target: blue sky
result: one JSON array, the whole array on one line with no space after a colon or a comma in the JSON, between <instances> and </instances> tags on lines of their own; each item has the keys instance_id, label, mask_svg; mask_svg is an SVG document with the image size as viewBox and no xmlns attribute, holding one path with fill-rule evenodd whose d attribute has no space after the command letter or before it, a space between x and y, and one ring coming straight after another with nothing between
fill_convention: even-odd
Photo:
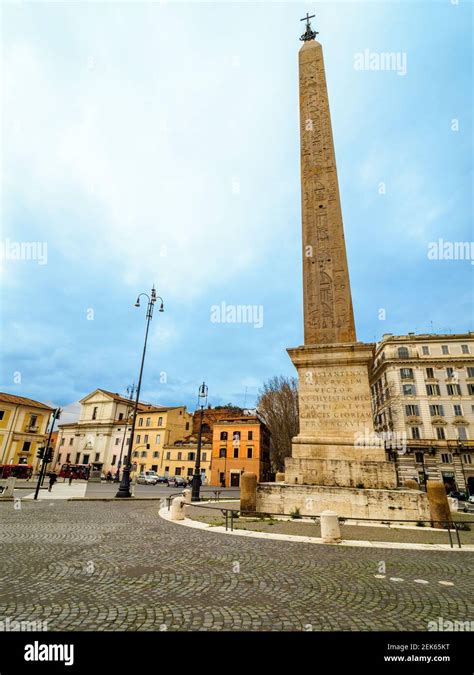
<instances>
[{"instance_id":1,"label":"blue sky","mask_svg":"<svg viewBox=\"0 0 474 675\"><path fill-rule=\"evenodd\" d=\"M472 331L472 266L468 260L428 260L429 241L472 241L472 5L468 2L332 2L328 3L11 2L2 7L2 241L47 243L47 262L5 259L2 263L2 390L65 406L98 387L121 392L137 378L146 314L133 306L137 294L155 285L167 308L152 323L141 398L158 403L195 405L199 383L207 380L210 404L253 404L263 381L276 374L295 374L285 349L302 343L300 186L297 57L304 13L314 13L324 50L358 340L375 341L384 333ZM211 306L222 303L263 307L263 326L211 322ZM356 54L366 50L406 55L407 73L354 69Z\"/></svg>"}]
</instances>

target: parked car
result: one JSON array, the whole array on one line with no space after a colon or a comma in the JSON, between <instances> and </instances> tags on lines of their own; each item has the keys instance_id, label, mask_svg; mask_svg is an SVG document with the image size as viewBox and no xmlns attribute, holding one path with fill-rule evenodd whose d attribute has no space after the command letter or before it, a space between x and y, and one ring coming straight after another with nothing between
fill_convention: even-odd
<instances>
[{"instance_id":1,"label":"parked car","mask_svg":"<svg viewBox=\"0 0 474 675\"><path fill-rule=\"evenodd\" d=\"M137 484L154 485L157 483L156 477L154 476L150 476L145 473L141 473L137 478Z\"/></svg>"},{"instance_id":2,"label":"parked car","mask_svg":"<svg viewBox=\"0 0 474 675\"><path fill-rule=\"evenodd\" d=\"M451 491L448 496L459 500L460 501L465 501L467 500L467 496L466 493L458 491Z\"/></svg>"},{"instance_id":3,"label":"parked car","mask_svg":"<svg viewBox=\"0 0 474 675\"><path fill-rule=\"evenodd\" d=\"M168 485L171 487L186 487L188 483L187 482L183 477L179 476L175 476L173 477L169 477L168 480Z\"/></svg>"}]
</instances>

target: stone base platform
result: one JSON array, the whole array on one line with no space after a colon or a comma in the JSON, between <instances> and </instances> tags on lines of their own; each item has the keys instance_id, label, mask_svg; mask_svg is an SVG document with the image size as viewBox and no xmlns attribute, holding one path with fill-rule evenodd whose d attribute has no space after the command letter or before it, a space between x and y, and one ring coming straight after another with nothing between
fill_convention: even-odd
<instances>
[{"instance_id":1,"label":"stone base platform","mask_svg":"<svg viewBox=\"0 0 474 675\"><path fill-rule=\"evenodd\" d=\"M396 472L393 462L369 461L358 462L342 459L324 459L298 458L293 457L285 459L285 479L288 484L294 484L357 488L379 488L389 490L397 488L397 479Z\"/></svg>"},{"instance_id":2,"label":"stone base platform","mask_svg":"<svg viewBox=\"0 0 474 675\"><path fill-rule=\"evenodd\" d=\"M333 510L341 517L382 519L394 521L403 520L430 520L429 502L425 492L401 489L390 490L378 489L359 489L343 487L286 484L288 483L260 483L257 485L256 508L257 512L262 512L289 515L295 508L299 509L301 515L317 515L326 510Z\"/></svg>"}]
</instances>

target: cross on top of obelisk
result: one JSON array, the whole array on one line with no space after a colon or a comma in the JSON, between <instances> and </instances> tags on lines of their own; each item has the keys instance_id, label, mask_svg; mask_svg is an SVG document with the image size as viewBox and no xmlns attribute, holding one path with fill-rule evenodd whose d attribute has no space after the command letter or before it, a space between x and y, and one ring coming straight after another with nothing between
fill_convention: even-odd
<instances>
[{"instance_id":1,"label":"cross on top of obelisk","mask_svg":"<svg viewBox=\"0 0 474 675\"><path fill-rule=\"evenodd\" d=\"M306 30L304 34L300 38L301 41L305 41L314 40L318 32L311 29L310 19L315 18L315 14L310 16L307 12L306 16L299 20L301 21L306 21Z\"/></svg>"}]
</instances>

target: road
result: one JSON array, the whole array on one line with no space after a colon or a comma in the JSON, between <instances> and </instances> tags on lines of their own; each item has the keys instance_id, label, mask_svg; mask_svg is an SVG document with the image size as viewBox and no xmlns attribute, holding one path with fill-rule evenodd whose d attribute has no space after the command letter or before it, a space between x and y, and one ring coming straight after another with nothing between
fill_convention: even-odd
<instances>
[{"instance_id":1,"label":"road","mask_svg":"<svg viewBox=\"0 0 474 675\"><path fill-rule=\"evenodd\" d=\"M474 555L466 552L434 552L340 547L246 538L192 529L162 520L158 515L159 501L35 501L0 503L0 615L15 620L46 621L48 630L138 630L143 631L174 630L300 630L427 630L429 621L473 621Z\"/></svg>"}]
</instances>

